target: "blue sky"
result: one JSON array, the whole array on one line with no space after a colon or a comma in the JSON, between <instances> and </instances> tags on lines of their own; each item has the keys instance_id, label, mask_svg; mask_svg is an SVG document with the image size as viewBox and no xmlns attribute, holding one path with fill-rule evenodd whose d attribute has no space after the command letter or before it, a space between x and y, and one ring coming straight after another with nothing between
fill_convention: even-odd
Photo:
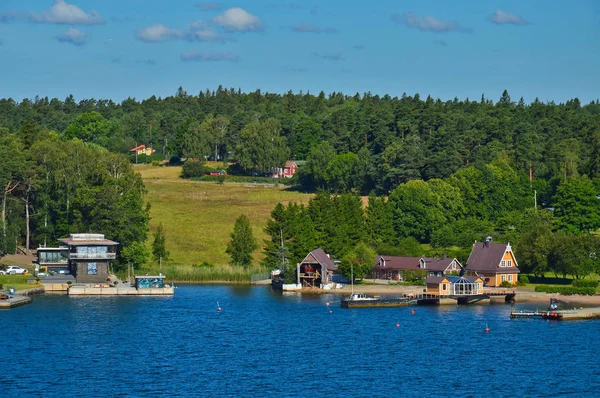
<instances>
[{"instance_id":1,"label":"blue sky","mask_svg":"<svg viewBox=\"0 0 600 398\"><path fill-rule=\"evenodd\" d=\"M447 100L455 97L477 99L484 93L489 98L498 99L505 88L515 101L522 95L528 103L536 97L543 101L563 102L576 96L585 103L600 98L600 2L594 0L562 1L471 0L391 1L316 0L310 1L241 0L234 1L162 0L0 0L0 97L31 98L36 95L63 98L72 93L77 98L110 98L119 101L130 96L140 99L174 94L180 85L191 94L219 86L275 92L295 91L360 93L367 92L397 96L417 93Z\"/></svg>"}]
</instances>

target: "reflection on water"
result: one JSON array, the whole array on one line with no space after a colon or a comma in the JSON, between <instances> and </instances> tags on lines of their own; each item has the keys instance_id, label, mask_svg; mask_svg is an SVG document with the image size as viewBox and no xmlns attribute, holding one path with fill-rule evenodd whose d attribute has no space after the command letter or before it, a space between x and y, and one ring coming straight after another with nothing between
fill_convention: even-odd
<instances>
[{"instance_id":1,"label":"reflection on water","mask_svg":"<svg viewBox=\"0 0 600 398\"><path fill-rule=\"evenodd\" d=\"M343 309L339 307L340 295L330 294L318 295L282 294L267 287L227 286L180 286L173 297L84 297L48 296L35 297L33 304L0 313L4 330L18 337L0 339L0 351L10 371L0 372L0 385L5 396L28 395L59 396L71 395L94 396L263 396L447 396L450 390L452 396L596 396L599 387L600 347L595 341L600 321L558 322L527 319L509 320L510 305L493 305ZM217 301L223 311L217 312ZM483 332L488 324L490 333Z\"/></svg>"}]
</instances>

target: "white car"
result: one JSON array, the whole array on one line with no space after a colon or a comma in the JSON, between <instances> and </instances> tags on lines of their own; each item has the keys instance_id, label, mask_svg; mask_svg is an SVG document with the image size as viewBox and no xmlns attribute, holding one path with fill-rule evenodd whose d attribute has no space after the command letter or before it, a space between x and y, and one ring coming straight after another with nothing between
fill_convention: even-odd
<instances>
[{"instance_id":1,"label":"white car","mask_svg":"<svg viewBox=\"0 0 600 398\"><path fill-rule=\"evenodd\" d=\"M21 274L25 274L28 272L27 269L22 268L17 266L9 266L5 271L6 274L12 275Z\"/></svg>"}]
</instances>

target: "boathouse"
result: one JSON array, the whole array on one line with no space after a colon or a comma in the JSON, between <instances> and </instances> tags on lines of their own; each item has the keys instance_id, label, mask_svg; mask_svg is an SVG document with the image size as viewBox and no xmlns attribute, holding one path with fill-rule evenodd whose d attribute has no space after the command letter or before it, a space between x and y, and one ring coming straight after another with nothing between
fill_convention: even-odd
<instances>
[{"instance_id":1,"label":"boathouse","mask_svg":"<svg viewBox=\"0 0 600 398\"><path fill-rule=\"evenodd\" d=\"M301 262L297 264L297 277L298 283L303 287L318 287L322 288L328 286L333 283L350 283L349 279L339 273L338 267L335 261L331 259L330 255L325 253L323 249L319 248L310 252Z\"/></svg>"},{"instance_id":2,"label":"boathouse","mask_svg":"<svg viewBox=\"0 0 600 398\"><path fill-rule=\"evenodd\" d=\"M492 243L492 238L488 237L485 242L475 242L467 262L466 268L467 274L480 276L483 280L486 286L495 287L501 286L502 282L507 282L511 285L515 285L518 281L518 275L520 271L510 243Z\"/></svg>"},{"instance_id":3,"label":"boathouse","mask_svg":"<svg viewBox=\"0 0 600 398\"><path fill-rule=\"evenodd\" d=\"M483 281L480 277L474 276L445 276L441 277L433 276L426 279L426 292L428 295L445 296L455 296L478 295L483 295Z\"/></svg>"},{"instance_id":4,"label":"boathouse","mask_svg":"<svg viewBox=\"0 0 600 398\"><path fill-rule=\"evenodd\" d=\"M460 274L463 268L459 261L455 258L451 258L444 256L439 258L417 257L381 256L376 256L376 263L373 269L373 276L377 279L398 280L400 281L404 279L403 274L410 272L420 274L424 277L431 276L436 276L441 277L445 275Z\"/></svg>"}]
</instances>

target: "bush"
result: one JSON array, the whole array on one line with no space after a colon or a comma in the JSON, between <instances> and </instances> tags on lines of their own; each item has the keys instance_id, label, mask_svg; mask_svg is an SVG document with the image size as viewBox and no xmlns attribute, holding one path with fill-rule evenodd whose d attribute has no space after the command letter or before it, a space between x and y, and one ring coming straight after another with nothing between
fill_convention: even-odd
<instances>
[{"instance_id":1,"label":"bush","mask_svg":"<svg viewBox=\"0 0 600 398\"><path fill-rule=\"evenodd\" d=\"M527 275L520 275L519 274L518 279L519 284L523 284L522 285L530 283L528 278Z\"/></svg>"},{"instance_id":2,"label":"bush","mask_svg":"<svg viewBox=\"0 0 600 398\"><path fill-rule=\"evenodd\" d=\"M536 286L535 290L536 292L555 293L569 295L573 294L590 295L596 295L596 288L585 287L563 286L541 285L540 286Z\"/></svg>"},{"instance_id":3,"label":"bush","mask_svg":"<svg viewBox=\"0 0 600 398\"><path fill-rule=\"evenodd\" d=\"M228 175L226 178L228 182L239 183L250 183L269 184L273 184L292 185L292 179L284 178L258 177L249 177L235 176ZM211 181L219 183L222 176L218 176L202 175L204 176L193 177L194 180L199 181ZM183 172L181 177L185 178L187 177L183 177Z\"/></svg>"},{"instance_id":4,"label":"bush","mask_svg":"<svg viewBox=\"0 0 600 398\"><path fill-rule=\"evenodd\" d=\"M592 288L596 289L598 287L599 283L598 281L588 280L573 280L572 285L572 286L576 287L587 288Z\"/></svg>"},{"instance_id":5,"label":"bush","mask_svg":"<svg viewBox=\"0 0 600 398\"><path fill-rule=\"evenodd\" d=\"M501 282L500 287L502 287L509 288L514 286L514 283L510 282L505 280Z\"/></svg>"},{"instance_id":6,"label":"bush","mask_svg":"<svg viewBox=\"0 0 600 398\"><path fill-rule=\"evenodd\" d=\"M195 264L191 265L194 267L203 268L213 268L215 267L214 264L212 264L207 262L203 262L199 264Z\"/></svg>"},{"instance_id":7,"label":"bush","mask_svg":"<svg viewBox=\"0 0 600 398\"><path fill-rule=\"evenodd\" d=\"M182 168L181 177L187 179L191 178L200 177L206 172L205 163L198 161L189 160L184 163Z\"/></svg>"},{"instance_id":8,"label":"bush","mask_svg":"<svg viewBox=\"0 0 600 398\"><path fill-rule=\"evenodd\" d=\"M169 160L168 165L171 166L181 166L183 163L181 159L178 155L173 155Z\"/></svg>"}]
</instances>

